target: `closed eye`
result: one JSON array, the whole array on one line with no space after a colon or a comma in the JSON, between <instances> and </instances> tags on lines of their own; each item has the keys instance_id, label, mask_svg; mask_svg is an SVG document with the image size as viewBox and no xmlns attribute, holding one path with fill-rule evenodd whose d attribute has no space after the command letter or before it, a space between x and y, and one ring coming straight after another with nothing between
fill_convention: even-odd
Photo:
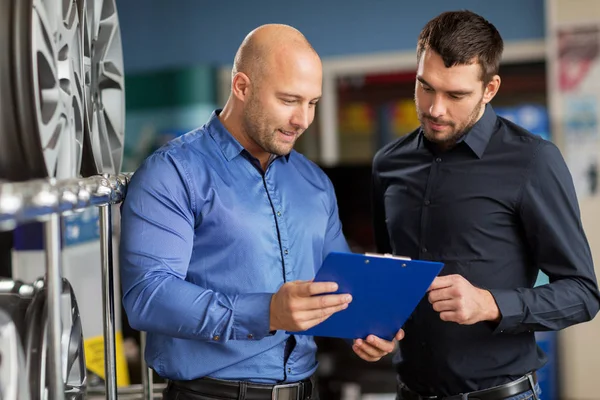
<instances>
[{"instance_id":1,"label":"closed eye","mask_svg":"<svg viewBox=\"0 0 600 400\"><path fill-rule=\"evenodd\" d=\"M421 87L425 92L430 93L434 92L433 88L432 88L428 85L423 82L419 82L419 83Z\"/></svg>"}]
</instances>

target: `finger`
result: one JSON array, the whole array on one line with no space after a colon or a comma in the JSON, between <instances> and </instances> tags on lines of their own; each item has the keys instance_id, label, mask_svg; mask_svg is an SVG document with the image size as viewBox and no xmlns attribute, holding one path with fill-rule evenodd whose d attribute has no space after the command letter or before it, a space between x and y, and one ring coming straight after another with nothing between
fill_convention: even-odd
<instances>
[{"instance_id":1,"label":"finger","mask_svg":"<svg viewBox=\"0 0 600 400\"><path fill-rule=\"evenodd\" d=\"M438 301L434 303L432 303L433 309L437 312L457 311L458 307L457 306L457 302L453 300L441 300L443 301Z\"/></svg>"},{"instance_id":2,"label":"finger","mask_svg":"<svg viewBox=\"0 0 600 400\"><path fill-rule=\"evenodd\" d=\"M458 302L454 299L450 299L452 300L442 300L432 303L432 306L433 310L437 312L456 311L458 310Z\"/></svg>"},{"instance_id":3,"label":"finger","mask_svg":"<svg viewBox=\"0 0 600 400\"><path fill-rule=\"evenodd\" d=\"M396 333L395 339L399 341L403 339L405 335L405 331L404 333L403 329L400 329L397 334Z\"/></svg>"},{"instance_id":4,"label":"finger","mask_svg":"<svg viewBox=\"0 0 600 400\"><path fill-rule=\"evenodd\" d=\"M361 357L363 359L371 362L379 360L382 357L378 355L373 355L368 352L366 348L366 343L361 339L357 339L359 340L355 340L355 344L353 345L353 349L355 353Z\"/></svg>"},{"instance_id":5,"label":"finger","mask_svg":"<svg viewBox=\"0 0 600 400\"><path fill-rule=\"evenodd\" d=\"M455 275L447 275L445 276L439 276L434 279L432 283L428 289L428 291L450 287L454 283Z\"/></svg>"},{"instance_id":6,"label":"finger","mask_svg":"<svg viewBox=\"0 0 600 400\"><path fill-rule=\"evenodd\" d=\"M379 359L388 353L372 345L365 341L360 341L362 342L358 342L355 346L368 356L373 359Z\"/></svg>"},{"instance_id":7,"label":"finger","mask_svg":"<svg viewBox=\"0 0 600 400\"><path fill-rule=\"evenodd\" d=\"M338 287L337 283L333 282L305 282L300 288L300 295L307 297L327 293L332 293L337 291Z\"/></svg>"},{"instance_id":8,"label":"finger","mask_svg":"<svg viewBox=\"0 0 600 400\"><path fill-rule=\"evenodd\" d=\"M452 292L452 287L447 287L445 288L435 289L430 291L428 295L428 299L431 304L432 304L438 301L442 301L449 300L453 299Z\"/></svg>"},{"instance_id":9,"label":"finger","mask_svg":"<svg viewBox=\"0 0 600 400\"><path fill-rule=\"evenodd\" d=\"M314 279L315 278L308 280L298 280L288 281L287 284L300 285L306 284L312 282Z\"/></svg>"},{"instance_id":10,"label":"finger","mask_svg":"<svg viewBox=\"0 0 600 400\"><path fill-rule=\"evenodd\" d=\"M366 343L376 349L383 353L382 355L388 354L394 350L395 345L393 341L388 341L380 338L374 335L369 335L366 340Z\"/></svg>"},{"instance_id":11,"label":"finger","mask_svg":"<svg viewBox=\"0 0 600 400\"><path fill-rule=\"evenodd\" d=\"M304 321L303 322L299 324L299 330L304 331L318 325L328 319L332 314L330 314L324 317Z\"/></svg>"},{"instance_id":12,"label":"finger","mask_svg":"<svg viewBox=\"0 0 600 400\"><path fill-rule=\"evenodd\" d=\"M382 357L373 357L366 353L362 348L357 346L358 345L353 345L353 351L363 360L371 362L377 361Z\"/></svg>"},{"instance_id":13,"label":"finger","mask_svg":"<svg viewBox=\"0 0 600 400\"><path fill-rule=\"evenodd\" d=\"M349 306L347 304L343 304L335 306L321 309L296 312L294 315L294 318L300 325L309 326L305 328L305 330L322 322L328 318L335 313L344 310Z\"/></svg>"},{"instance_id":14,"label":"finger","mask_svg":"<svg viewBox=\"0 0 600 400\"><path fill-rule=\"evenodd\" d=\"M384 351L375 346L368 343L366 339L365 340L361 339L355 339L354 342L354 346L355 346L360 349L366 354L367 354L371 357L378 358L380 358L386 354L388 353Z\"/></svg>"},{"instance_id":15,"label":"finger","mask_svg":"<svg viewBox=\"0 0 600 400\"><path fill-rule=\"evenodd\" d=\"M352 296L348 294L338 294L334 295L327 295L313 296L305 301L304 309L309 310L315 310L327 308L336 306L344 304L349 304L352 300Z\"/></svg>"}]
</instances>

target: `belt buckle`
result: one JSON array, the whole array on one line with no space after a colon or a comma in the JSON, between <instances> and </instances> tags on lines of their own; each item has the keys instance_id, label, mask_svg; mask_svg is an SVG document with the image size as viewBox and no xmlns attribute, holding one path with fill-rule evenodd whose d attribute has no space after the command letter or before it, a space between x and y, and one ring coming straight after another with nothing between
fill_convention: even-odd
<instances>
[{"instance_id":1,"label":"belt buckle","mask_svg":"<svg viewBox=\"0 0 600 400\"><path fill-rule=\"evenodd\" d=\"M276 385L273 387L271 400L302 400L300 396L300 387L301 383L293 383L289 384L284 384ZM282 397L285 393L288 397ZM283 395L280 397L278 396Z\"/></svg>"}]
</instances>

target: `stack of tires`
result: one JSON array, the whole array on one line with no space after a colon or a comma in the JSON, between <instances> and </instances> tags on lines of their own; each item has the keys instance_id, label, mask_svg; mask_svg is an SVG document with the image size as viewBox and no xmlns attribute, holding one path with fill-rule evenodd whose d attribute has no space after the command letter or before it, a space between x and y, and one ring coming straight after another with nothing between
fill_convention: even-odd
<instances>
[{"instance_id":1,"label":"stack of tires","mask_svg":"<svg viewBox=\"0 0 600 400\"><path fill-rule=\"evenodd\" d=\"M115 0L0 0L0 132L0 186L5 182L23 182L40 179L71 180L101 174L115 174L120 172L124 150L125 106L124 72L120 29ZM0 280L0 399L39 400L48 399L47 362L48 343L47 338L48 315L44 276L35 282L24 283L7 278ZM65 399L84 399L87 383L82 327L76 300L78 285L64 279L61 298L62 331L61 338L62 371Z\"/></svg>"}]
</instances>

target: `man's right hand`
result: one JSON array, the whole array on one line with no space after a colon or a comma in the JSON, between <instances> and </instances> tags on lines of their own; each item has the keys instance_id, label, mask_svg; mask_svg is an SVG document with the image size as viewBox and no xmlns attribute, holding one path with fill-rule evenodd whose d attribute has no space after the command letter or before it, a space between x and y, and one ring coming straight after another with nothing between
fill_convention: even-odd
<instances>
[{"instance_id":1,"label":"man's right hand","mask_svg":"<svg viewBox=\"0 0 600 400\"><path fill-rule=\"evenodd\" d=\"M346 309L352 298L349 294L324 294L334 292L339 288L335 282L292 281L284 284L272 297L270 305L270 330L304 331L324 321L336 312Z\"/></svg>"}]
</instances>

